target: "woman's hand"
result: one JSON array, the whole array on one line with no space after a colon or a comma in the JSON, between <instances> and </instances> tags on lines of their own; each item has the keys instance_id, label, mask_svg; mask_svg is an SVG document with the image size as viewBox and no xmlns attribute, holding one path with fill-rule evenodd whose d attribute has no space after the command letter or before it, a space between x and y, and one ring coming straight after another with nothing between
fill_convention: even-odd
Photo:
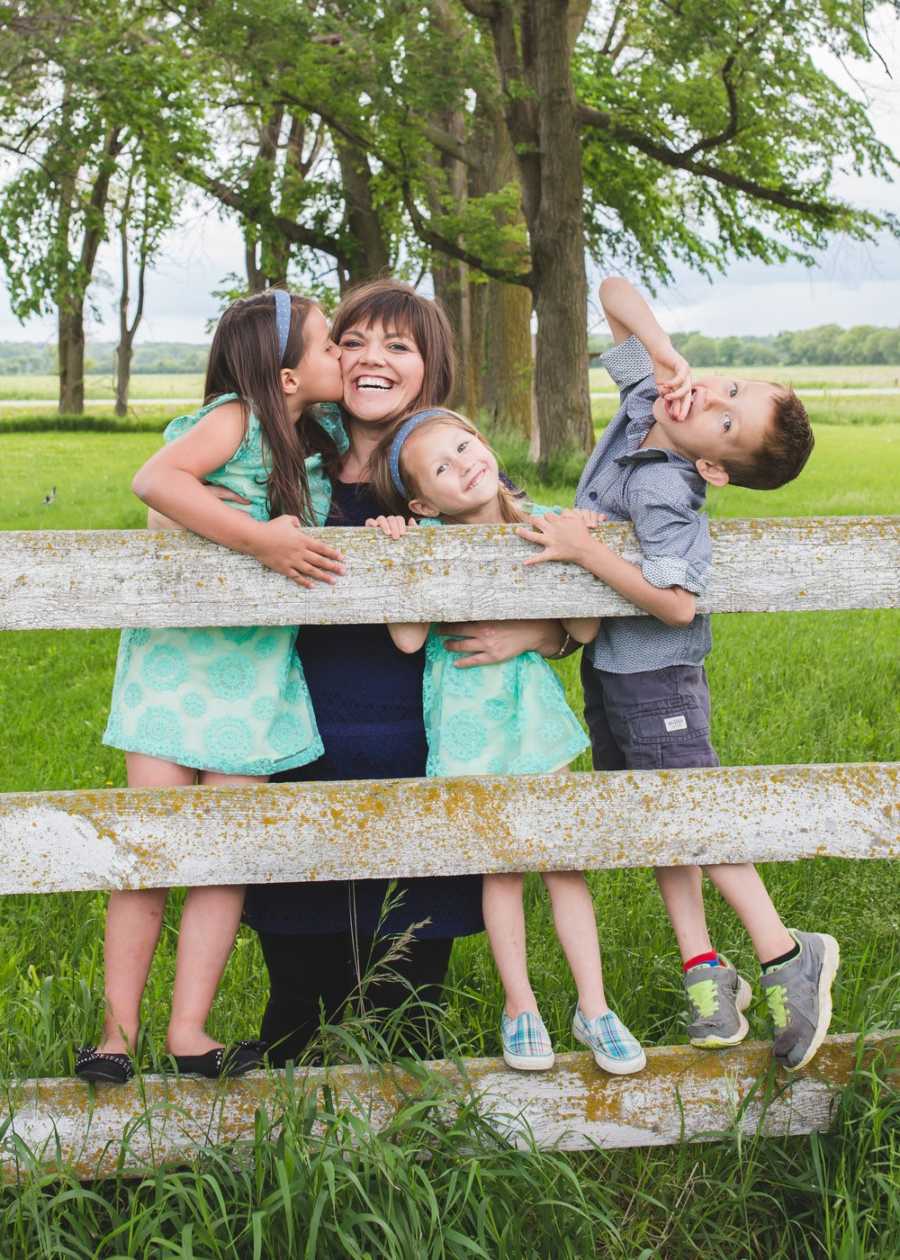
<instances>
[{"instance_id":1,"label":"woman's hand","mask_svg":"<svg viewBox=\"0 0 900 1260\"><path fill-rule=\"evenodd\" d=\"M445 623L438 628L449 651L460 654L460 658L453 663L459 668L498 663L511 659L526 651L533 650L545 656L553 655L560 649L565 637L559 620L511 620L507 621L480 621L465 623Z\"/></svg>"},{"instance_id":2,"label":"woman's hand","mask_svg":"<svg viewBox=\"0 0 900 1260\"><path fill-rule=\"evenodd\" d=\"M334 574L342 575L344 571L341 553L305 533L297 517L284 515L260 524L251 552L262 564L291 579L304 588L311 590L314 580L334 585Z\"/></svg>"},{"instance_id":3,"label":"woman's hand","mask_svg":"<svg viewBox=\"0 0 900 1260\"><path fill-rule=\"evenodd\" d=\"M397 515L381 516L374 518L368 518L365 523L366 527L378 528L385 534L395 540L399 539L407 532L407 528L416 525L415 519L410 518L408 524L404 517Z\"/></svg>"}]
</instances>

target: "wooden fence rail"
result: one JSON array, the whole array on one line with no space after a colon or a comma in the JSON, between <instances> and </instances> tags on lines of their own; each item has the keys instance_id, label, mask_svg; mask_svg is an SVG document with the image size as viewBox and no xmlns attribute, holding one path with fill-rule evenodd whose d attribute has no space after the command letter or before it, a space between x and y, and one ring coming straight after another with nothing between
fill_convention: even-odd
<instances>
[{"instance_id":1,"label":"wooden fence rail","mask_svg":"<svg viewBox=\"0 0 900 1260\"><path fill-rule=\"evenodd\" d=\"M364 529L314 531L345 553L348 573L336 584L307 591L245 557L181 532L113 531L0 533L0 629L75 628L343 623L633 615L638 610L576 565L546 564L524 567L522 562L535 549L517 537L512 526L416 530L399 543ZM900 517L842 518L711 521L714 555L712 581L699 603L701 611L803 611L896 607L900 566ZM608 525L603 534L612 547L634 561L640 557L630 525Z\"/></svg>"},{"instance_id":2,"label":"wooden fence rail","mask_svg":"<svg viewBox=\"0 0 900 1260\"><path fill-rule=\"evenodd\" d=\"M860 764L305 784L226 789L123 790L0 794L0 894L210 884L799 859L823 856L870 859L900 856L896 765ZM531 550L508 526L416 531L397 545L369 530L327 530L322 535L344 551L349 572L334 586L305 591L247 559L184 534L135 532L0 533L0 629L304 624L633 614L636 610L576 566L521 564ZM430 1064L428 1082L397 1069L334 1068L300 1073L297 1085L384 1126L411 1091L444 1089L444 1107L471 1096L513 1141L530 1133L540 1145L564 1147L655 1145L710 1138L723 1132L806 1133L830 1126L835 1099L858 1062L855 1036L829 1037L809 1069L788 1081L773 1078L768 1047L750 1043L719 1054L682 1047L650 1048L647 1071L633 1078L607 1078L586 1054L562 1055L554 1072L535 1078L510 1072L496 1059ZM122 1088L87 1089L79 1080L8 1081L5 1132L0 1115L0 1178L62 1162L89 1177L190 1157L206 1143L246 1137L259 1106L276 1115L285 1102L285 1075L271 1072L221 1084L147 1077ZM699 607L710 612L895 608L900 567L900 517L712 522L715 576ZM603 537L630 559L639 558L630 526L608 526ZM896 1056L898 1032L867 1039L865 1052Z\"/></svg>"},{"instance_id":3,"label":"wooden fence rail","mask_svg":"<svg viewBox=\"0 0 900 1260\"><path fill-rule=\"evenodd\" d=\"M131 1175L161 1163L186 1162L212 1144L248 1141L261 1108L277 1131L279 1115L311 1095L328 1117L348 1113L378 1131L393 1123L406 1103L432 1098L448 1117L462 1101L475 1099L483 1115L512 1143L569 1150L671 1145L684 1141L709 1141L728 1132L801 1135L830 1128L837 1099L857 1065L864 1069L879 1051L890 1077L897 1050L896 1034L871 1036L860 1047L854 1034L827 1038L812 1065L789 1081L771 1070L770 1045L750 1042L717 1054L682 1046L647 1048L648 1067L638 1076L614 1077L601 1072L586 1053L558 1055L554 1070L539 1074L512 1073L501 1059L475 1059L426 1063L415 1074L401 1067L365 1068L350 1065L298 1072L290 1089L282 1072L254 1073L235 1081L217 1082L149 1076L124 1086L103 1087L89 1093L79 1080L38 1079L11 1084L7 1090L11 1126L0 1147L0 1179L13 1180L45 1166L63 1165L84 1179L112 1175L119 1169ZM362 1140L358 1131L347 1140Z\"/></svg>"},{"instance_id":4,"label":"wooden fence rail","mask_svg":"<svg viewBox=\"0 0 900 1260\"><path fill-rule=\"evenodd\" d=\"M420 779L265 785L249 788L128 789L0 795L0 893L382 877L802 859L825 855L867 859L900 856L897 797L898 769L896 765L860 765L757 767L444 779Z\"/></svg>"}]
</instances>

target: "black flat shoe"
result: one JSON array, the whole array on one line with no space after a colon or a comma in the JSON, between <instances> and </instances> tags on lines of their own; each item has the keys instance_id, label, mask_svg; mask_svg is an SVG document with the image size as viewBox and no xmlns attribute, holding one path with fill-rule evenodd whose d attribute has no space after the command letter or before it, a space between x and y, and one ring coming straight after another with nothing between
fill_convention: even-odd
<instances>
[{"instance_id":1,"label":"black flat shoe","mask_svg":"<svg viewBox=\"0 0 900 1260\"><path fill-rule=\"evenodd\" d=\"M93 1082L125 1084L134 1076L135 1070L131 1057L124 1053L111 1053L99 1052L95 1046L88 1046L77 1049L74 1069L75 1075L85 1080Z\"/></svg>"},{"instance_id":2,"label":"black flat shoe","mask_svg":"<svg viewBox=\"0 0 900 1260\"><path fill-rule=\"evenodd\" d=\"M259 1041L242 1041L223 1047L215 1048L201 1055L170 1055L180 1075L197 1075L211 1079L240 1076L252 1070L263 1067L264 1042Z\"/></svg>"}]
</instances>

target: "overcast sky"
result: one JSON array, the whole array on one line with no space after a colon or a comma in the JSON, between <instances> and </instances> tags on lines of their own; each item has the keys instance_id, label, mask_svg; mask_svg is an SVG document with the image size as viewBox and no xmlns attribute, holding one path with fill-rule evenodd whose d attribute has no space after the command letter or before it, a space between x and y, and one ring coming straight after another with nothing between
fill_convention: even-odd
<instances>
[{"instance_id":1,"label":"overcast sky","mask_svg":"<svg viewBox=\"0 0 900 1260\"><path fill-rule=\"evenodd\" d=\"M811 270L795 263L768 267L753 261L737 262L711 284L686 268L677 268L675 283L658 294L654 303L666 327L672 331L700 330L712 335L769 333L832 322L847 326L860 323L895 325L900 321L900 243L885 235L877 244L865 246L836 237ZM159 261L149 278L145 314L137 339L207 342L206 322L217 314L218 302L211 295L229 273L242 272L244 248L235 222L221 219L215 208L200 202L185 207L179 226L169 234ZM876 45L894 73L891 80L877 61L853 69L855 84L838 63L819 57L838 81L858 95L864 90L870 103L870 115L880 138L900 157L900 25L886 5L880 10ZM833 189L856 204L900 215L900 183L884 184L872 178L839 177ZM104 315L103 323L90 322L89 336L110 341L117 337L113 303L117 263L115 252L108 247L101 251L98 269L111 277L108 290L96 285L92 291ZM20 324L12 314L0 280L0 340L45 341L55 339L55 318L50 316ZM588 317L593 331L602 329L599 311L594 301Z\"/></svg>"}]
</instances>

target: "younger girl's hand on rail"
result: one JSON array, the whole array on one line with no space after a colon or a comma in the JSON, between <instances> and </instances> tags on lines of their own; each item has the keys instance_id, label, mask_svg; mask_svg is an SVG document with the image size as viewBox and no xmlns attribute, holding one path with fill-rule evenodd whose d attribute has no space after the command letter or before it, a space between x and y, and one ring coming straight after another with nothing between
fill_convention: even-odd
<instances>
[{"instance_id":1,"label":"younger girl's hand on rail","mask_svg":"<svg viewBox=\"0 0 900 1260\"><path fill-rule=\"evenodd\" d=\"M305 533L296 517L284 515L260 524L257 539L252 548L252 553L262 564L290 578L305 589L312 589L313 580L333 584L335 580L334 574L344 574L341 553Z\"/></svg>"},{"instance_id":2,"label":"younger girl's hand on rail","mask_svg":"<svg viewBox=\"0 0 900 1260\"><path fill-rule=\"evenodd\" d=\"M463 623L444 623L439 627L448 651L460 654L460 658L453 664L459 668L498 663L511 659L526 651L533 650L543 655L551 655L558 651L565 637L558 620L541 619L536 620L482 621Z\"/></svg>"},{"instance_id":3,"label":"younger girl's hand on rail","mask_svg":"<svg viewBox=\"0 0 900 1260\"><path fill-rule=\"evenodd\" d=\"M382 515L375 518L368 518L365 523L366 527L378 528L385 534L396 541L406 533L408 526L404 517L397 515ZM416 524L414 520L410 519L409 526Z\"/></svg>"}]
</instances>

